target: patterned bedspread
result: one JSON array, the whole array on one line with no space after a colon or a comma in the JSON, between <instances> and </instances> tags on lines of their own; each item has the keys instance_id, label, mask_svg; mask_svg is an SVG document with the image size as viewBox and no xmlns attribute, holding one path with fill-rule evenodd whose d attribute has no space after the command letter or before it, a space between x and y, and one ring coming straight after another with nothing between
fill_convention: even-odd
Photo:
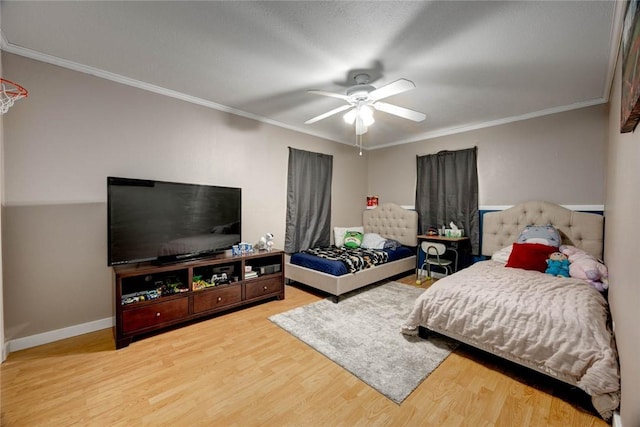
<instances>
[{"instance_id":1,"label":"patterned bedspread","mask_svg":"<svg viewBox=\"0 0 640 427\"><path fill-rule=\"evenodd\" d=\"M312 248L302 252L331 260L340 261L344 264L349 272L353 273L387 262L389 257L388 253L382 250L367 249L361 248L352 249L343 247L328 246L330 247Z\"/></svg>"}]
</instances>

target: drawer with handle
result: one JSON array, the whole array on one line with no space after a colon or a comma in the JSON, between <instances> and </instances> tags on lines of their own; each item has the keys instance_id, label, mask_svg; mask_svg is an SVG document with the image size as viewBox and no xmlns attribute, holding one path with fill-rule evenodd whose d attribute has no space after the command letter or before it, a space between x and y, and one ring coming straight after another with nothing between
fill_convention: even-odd
<instances>
[{"instance_id":1,"label":"drawer with handle","mask_svg":"<svg viewBox=\"0 0 640 427\"><path fill-rule=\"evenodd\" d=\"M188 316L189 312L189 299L185 297L164 302L160 302L142 307L133 309L123 310L122 314L123 324L123 332L126 333L150 327L182 318Z\"/></svg>"},{"instance_id":2,"label":"drawer with handle","mask_svg":"<svg viewBox=\"0 0 640 427\"><path fill-rule=\"evenodd\" d=\"M215 289L211 289L194 292L194 308L194 313L197 313L222 307L231 304L242 301L241 284L234 284Z\"/></svg>"},{"instance_id":3,"label":"drawer with handle","mask_svg":"<svg viewBox=\"0 0 640 427\"><path fill-rule=\"evenodd\" d=\"M270 294L274 294L282 292L282 281L281 277L273 277L273 278L262 280L252 279L256 281L247 282L245 285L246 287L246 299L251 299Z\"/></svg>"}]
</instances>

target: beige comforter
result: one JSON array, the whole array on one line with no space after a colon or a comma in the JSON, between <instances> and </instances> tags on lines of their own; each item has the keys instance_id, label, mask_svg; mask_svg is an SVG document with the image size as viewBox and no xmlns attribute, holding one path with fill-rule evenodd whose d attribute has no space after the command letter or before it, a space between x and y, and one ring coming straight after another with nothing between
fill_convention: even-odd
<instances>
[{"instance_id":1,"label":"beige comforter","mask_svg":"<svg viewBox=\"0 0 640 427\"><path fill-rule=\"evenodd\" d=\"M554 277L548 274L506 267L496 261L482 261L453 275L440 279L419 297L403 329L410 330L422 326L544 373L581 388L590 396L595 407L604 419L610 419L619 402L620 381L616 350L612 334L608 326L608 305L604 297L592 286L578 279Z\"/></svg>"}]
</instances>

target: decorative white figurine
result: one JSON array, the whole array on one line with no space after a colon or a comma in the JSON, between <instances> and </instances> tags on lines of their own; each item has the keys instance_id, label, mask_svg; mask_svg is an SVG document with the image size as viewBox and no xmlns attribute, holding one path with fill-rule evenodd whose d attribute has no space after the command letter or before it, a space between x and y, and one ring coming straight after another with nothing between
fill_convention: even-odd
<instances>
[{"instance_id":1,"label":"decorative white figurine","mask_svg":"<svg viewBox=\"0 0 640 427\"><path fill-rule=\"evenodd\" d=\"M267 251L271 251L273 246L273 239L274 235L271 233L267 233L265 236L261 237L259 242L256 246L260 249L266 249Z\"/></svg>"},{"instance_id":2,"label":"decorative white figurine","mask_svg":"<svg viewBox=\"0 0 640 427\"><path fill-rule=\"evenodd\" d=\"M274 235L271 233L267 233L265 237L266 241L266 247L267 251L271 251L273 247L273 241Z\"/></svg>"}]
</instances>

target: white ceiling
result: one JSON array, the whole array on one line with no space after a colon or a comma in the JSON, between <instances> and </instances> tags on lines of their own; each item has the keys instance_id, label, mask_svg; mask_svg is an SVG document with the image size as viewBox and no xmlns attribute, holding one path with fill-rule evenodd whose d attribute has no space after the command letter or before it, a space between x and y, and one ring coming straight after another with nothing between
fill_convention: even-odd
<instances>
[{"instance_id":1,"label":"white ceiling","mask_svg":"<svg viewBox=\"0 0 640 427\"><path fill-rule=\"evenodd\" d=\"M386 99L384 101L426 113L426 120L418 123L375 111L376 122L363 139L365 149L391 145L607 102L617 52L624 2L606 1L397 1L355 2L295 1L184 1L166 2L144 1L44 1L3 1L1 5L2 50L60 65L343 143L355 144L355 130L343 122L340 114L307 126L304 121L344 104L342 100L306 93L310 88L344 93L353 82L348 80L354 70L367 69L380 76L373 84L378 87L401 78L412 80L418 88Z\"/></svg>"}]
</instances>

